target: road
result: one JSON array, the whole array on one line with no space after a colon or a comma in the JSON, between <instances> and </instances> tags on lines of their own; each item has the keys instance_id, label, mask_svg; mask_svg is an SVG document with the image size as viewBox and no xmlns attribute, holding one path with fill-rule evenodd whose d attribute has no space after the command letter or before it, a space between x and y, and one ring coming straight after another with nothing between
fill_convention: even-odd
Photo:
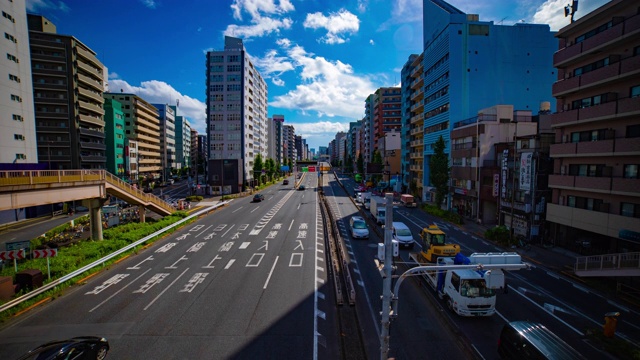
<instances>
[{"instance_id":1,"label":"road","mask_svg":"<svg viewBox=\"0 0 640 360\"><path fill-rule=\"evenodd\" d=\"M267 200L253 204L250 198L238 199L226 207L164 238L145 250L88 280L84 286L74 287L56 300L24 315L0 329L0 358L11 358L49 340L89 334L107 337L111 345L110 358L121 359L133 358L160 359L182 358L207 359L288 358L293 354L298 358L334 359L339 357L337 326L333 314L334 305L325 269L323 232L315 190L317 179L309 176L306 191L295 191L292 186L273 185L264 193Z\"/></svg>"}]
</instances>

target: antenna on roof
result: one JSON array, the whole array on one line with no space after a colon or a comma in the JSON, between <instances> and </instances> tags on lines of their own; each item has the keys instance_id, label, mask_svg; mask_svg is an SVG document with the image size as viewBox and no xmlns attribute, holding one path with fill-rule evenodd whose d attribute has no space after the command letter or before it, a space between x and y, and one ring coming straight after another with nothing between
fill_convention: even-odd
<instances>
[{"instance_id":1,"label":"antenna on roof","mask_svg":"<svg viewBox=\"0 0 640 360\"><path fill-rule=\"evenodd\" d=\"M506 17L503 18L499 21L500 25L503 25L504 20L508 18Z\"/></svg>"},{"instance_id":2,"label":"antenna on roof","mask_svg":"<svg viewBox=\"0 0 640 360\"><path fill-rule=\"evenodd\" d=\"M577 13L578 7L578 0L573 0L571 5L568 4L564 9L565 17L569 16L570 14L571 18L570 19L572 24L574 21L574 15L576 11Z\"/></svg>"}]
</instances>

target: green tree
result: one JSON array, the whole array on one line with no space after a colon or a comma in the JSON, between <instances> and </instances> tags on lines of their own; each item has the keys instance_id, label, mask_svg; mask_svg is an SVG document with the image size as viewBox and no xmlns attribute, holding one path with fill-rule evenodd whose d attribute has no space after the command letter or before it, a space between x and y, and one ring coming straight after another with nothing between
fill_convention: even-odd
<instances>
[{"instance_id":1,"label":"green tree","mask_svg":"<svg viewBox=\"0 0 640 360\"><path fill-rule=\"evenodd\" d=\"M362 153L361 152L358 156L357 163L357 170L359 173L364 175L364 161Z\"/></svg>"},{"instance_id":2,"label":"green tree","mask_svg":"<svg viewBox=\"0 0 640 360\"><path fill-rule=\"evenodd\" d=\"M434 145L434 154L431 156L429 165L430 167L430 182L436 189L436 206L440 207L445 197L448 192L449 176L451 168L449 165L449 161L448 156L445 152L445 143L444 139L441 135Z\"/></svg>"},{"instance_id":3,"label":"green tree","mask_svg":"<svg viewBox=\"0 0 640 360\"><path fill-rule=\"evenodd\" d=\"M276 167L275 162L273 159L269 158L268 157L265 163L266 173L268 177L268 178L271 182L273 179L273 177L276 171Z\"/></svg>"},{"instance_id":4,"label":"green tree","mask_svg":"<svg viewBox=\"0 0 640 360\"><path fill-rule=\"evenodd\" d=\"M373 153L372 158L372 163L375 164L383 164L383 161L381 153L377 150L376 149Z\"/></svg>"},{"instance_id":5,"label":"green tree","mask_svg":"<svg viewBox=\"0 0 640 360\"><path fill-rule=\"evenodd\" d=\"M253 169L254 175L254 179L258 179L258 185L262 184L261 183L261 178L262 170L264 169L264 165L261 154L257 154L255 158Z\"/></svg>"}]
</instances>

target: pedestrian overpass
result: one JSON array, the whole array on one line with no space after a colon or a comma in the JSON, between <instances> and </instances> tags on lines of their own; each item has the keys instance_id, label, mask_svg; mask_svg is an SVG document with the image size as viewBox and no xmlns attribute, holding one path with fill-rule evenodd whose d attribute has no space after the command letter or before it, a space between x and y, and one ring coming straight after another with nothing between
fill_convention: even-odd
<instances>
[{"instance_id":1,"label":"pedestrian overpass","mask_svg":"<svg viewBox=\"0 0 640 360\"><path fill-rule=\"evenodd\" d=\"M0 171L0 211L65 202L79 201L89 209L92 238L102 240L102 227L100 210L110 194L127 202L140 207L140 221L144 221L144 214L147 209L163 216L172 214L176 209L168 203L153 194L148 194L116 177L105 170L29 170L25 171Z\"/></svg>"}]
</instances>

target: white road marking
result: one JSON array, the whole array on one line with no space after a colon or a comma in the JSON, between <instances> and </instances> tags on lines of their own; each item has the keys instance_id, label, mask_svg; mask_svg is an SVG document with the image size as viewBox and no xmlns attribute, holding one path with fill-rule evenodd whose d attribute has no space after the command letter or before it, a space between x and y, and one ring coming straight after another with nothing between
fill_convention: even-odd
<instances>
[{"instance_id":1,"label":"white road marking","mask_svg":"<svg viewBox=\"0 0 640 360\"><path fill-rule=\"evenodd\" d=\"M246 267L258 267L265 254L263 253L254 253L251 257L250 259L245 266Z\"/></svg>"},{"instance_id":2,"label":"white road marking","mask_svg":"<svg viewBox=\"0 0 640 360\"><path fill-rule=\"evenodd\" d=\"M276 265L279 258L277 255L276 257L272 267L270 271L263 287L263 289L266 289L272 274L274 270Z\"/></svg>"},{"instance_id":3,"label":"white road marking","mask_svg":"<svg viewBox=\"0 0 640 360\"><path fill-rule=\"evenodd\" d=\"M170 266L169 267L165 267L165 269L177 269L176 263L177 265L180 261L184 261L189 259L184 255L180 258Z\"/></svg>"},{"instance_id":4,"label":"white road marking","mask_svg":"<svg viewBox=\"0 0 640 360\"><path fill-rule=\"evenodd\" d=\"M242 209L243 208L241 205L241 207L231 212L234 213Z\"/></svg>"},{"instance_id":5,"label":"white road marking","mask_svg":"<svg viewBox=\"0 0 640 360\"><path fill-rule=\"evenodd\" d=\"M199 284L203 282L208 273L195 273L192 277L179 292L187 292L191 293L195 287Z\"/></svg>"},{"instance_id":6,"label":"white road marking","mask_svg":"<svg viewBox=\"0 0 640 360\"><path fill-rule=\"evenodd\" d=\"M223 237L236 225L234 224L230 226L228 230L224 232L221 236Z\"/></svg>"},{"instance_id":7,"label":"white road marking","mask_svg":"<svg viewBox=\"0 0 640 360\"><path fill-rule=\"evenodd\" d=\"M302 266L303 258L303 253L292 253L290 258L289 267L300 267Z\"/></svg>"},{"instance_id":8,"label":"white road marking","mask_svg":"<svg viewBox=\"0 0 640 360\"><path fill-rule=\"evenodd\" d=\"M187 268L172 282L159 294L142 310L146 310L159 298L176 282L190 269L188 268Z\"/></svg>"},{"instance_id":9,"label":"white road marking","mask_svg":"<svg viewBox=\"0 0 640 360\"><path fill-rule=\"evenodd\" d=\"M148 269L130 282L124 286L124 287L117 291L113 294L100 303L90 310L88 312L92 312L96 309L104 304L124 290L130 285L139 279L152 269Z\"/></svg>"},{"instance_id":10,"label":"white road marking","mask_svg":"<svg viewBox=\"0 0 640 360\"><path fill-rule=\"evenodd\" d=\"M224 268L226 270L230 268L233 264L235 261L235 259L231 259Z\"/></svg>"},{"instance_id":11,"label":"white road marking","mask_svg":"<svg viewBox=\"0 0 640 360\"><path fill-rule=\"evenodd\" d=\"M214 266L212 265L214 261L218 260L222 260L222 258L217 255L216 255L208 265L201 267L204 268L214 268Z\"/></svg>"},{"instance_id":12,"label":"white road marking","mask_svg":"<svg viewBox=\"0 0 640 360\"><path fill-rule=\"evenodd\" d=\"M250 242L243 242L239 247L239 249L244 249L248 248L248 247L250 244Z\"/></svg>"},{"instance_id":13,"label":"white road marking","mask_svg":"<svg viewBox=\"0 0 640 360\"><path fill-rule=\"evenodd\" d=\"M153 259L154 261L153 256L150 256L148 257L139 263L133 266L134 267L129 267L126 269L131 270L136 270L140 269L139 265L140 265L147 261L152 261Z\"/></svg>"}]
</instances>

